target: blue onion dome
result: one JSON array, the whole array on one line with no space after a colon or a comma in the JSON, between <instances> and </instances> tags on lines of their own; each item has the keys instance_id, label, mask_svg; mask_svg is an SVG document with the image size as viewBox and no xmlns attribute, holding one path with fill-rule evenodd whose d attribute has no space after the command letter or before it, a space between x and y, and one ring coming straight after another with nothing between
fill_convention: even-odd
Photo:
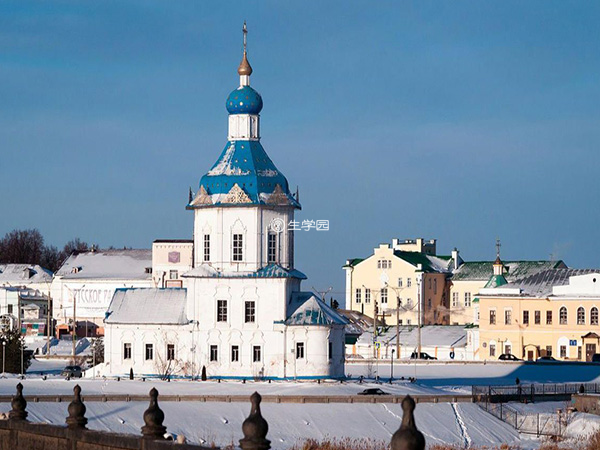
<instances>
[{"instance_id":1,"label":"blue onion dome","mask_svg":"<svg viewBox=\"0 0 600 450\"><path fill-rule=\"evenodd\" d=\"M240 87L231 92L226 101L226 107L230 115L231 114L259 114L262 109L263 105L262 99L259 93L249 86L240 86Z\"/></svg>"}]
</instances>

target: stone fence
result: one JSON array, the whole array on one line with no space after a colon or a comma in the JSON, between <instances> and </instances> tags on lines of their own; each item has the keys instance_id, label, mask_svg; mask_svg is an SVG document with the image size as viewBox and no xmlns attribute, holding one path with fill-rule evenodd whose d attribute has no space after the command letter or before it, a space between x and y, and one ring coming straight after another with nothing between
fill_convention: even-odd
<instances>
[{"instance_id":1,"label":"stone fence","mask_svg":"<svg viewBox=\"0 0 600 450\"><path fill-rule=\"evenodd\" d=\"M158 404L158 390L151 388L149 407L143 414L144 425L141 429L141 436L91 430L87 429L86 407L82 399L80 385L74 386L74 396L68 407L68 415L65 426L29 422L27 418L28 414L26 410L27 402L23 395L23 386L20 382L17 386L17 393L12 399L8 420L0 420L0 450L180 450L210 450L206 447L166 439L167 429L163 424L165 416ZM238 442L241 450L270 450L270 442L267 438L268 424L262 415L260 410L261 396L256 392L250 397L251 405L251 412L242 425L243 438ZM402 400L403 417L400 426L391 438L391 450L425 450L425 441L423 434L416 428L414 417L415 402L409 395Z\"/></svg>"}]
</instances>

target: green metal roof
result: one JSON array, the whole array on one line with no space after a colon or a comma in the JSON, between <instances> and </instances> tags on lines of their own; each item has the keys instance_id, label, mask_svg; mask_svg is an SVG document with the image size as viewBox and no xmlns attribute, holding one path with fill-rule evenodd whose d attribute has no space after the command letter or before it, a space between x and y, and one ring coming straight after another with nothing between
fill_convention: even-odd
<instances>
[{"instance_id":1,"label":"green metal roof","mask_svg":"<svg viewBox=\"0 0 600 450\"><path fill-rule=\"evenodd\" d=\"M492 275L492 276L489 280L484 287L485 288L495 288L508 284L507 280L506 279L503 275Z\"/></svg>"},{"instance_id":2,"label":"green metal roof","mask_svg":"<svg viewBox=\"0 0 600 450\"><path fill-rule=\"evenodd\" d=\"M562 260L554 261L549 261L539 260L537 261L508 261L504 262L505 269L504 272L504 278L509 282L527 277L549 269L560 268L565 268L567 267ZM464 262L454 273L452 277L452 281L485 281L489 280L493 273L493 261L472 261L470 262Z\"/></svg>"}]
</instances>

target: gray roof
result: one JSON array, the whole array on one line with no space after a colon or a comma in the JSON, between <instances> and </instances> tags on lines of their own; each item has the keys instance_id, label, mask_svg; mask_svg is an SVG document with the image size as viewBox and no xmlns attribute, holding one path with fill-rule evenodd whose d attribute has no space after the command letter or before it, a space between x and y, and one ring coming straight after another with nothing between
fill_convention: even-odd
<instances>
[{"instance_id":1,"label":"gray roof","mask_svg":"<svg viewBox=\"0 0 600 450\"><path fill-rule=\"evenodd\" d=\"M569 277L574 276L592 273L600 273L600 269L575 269L561 268L546 270L516 281L511 282L496 289L500 296L502 289L521 289L521 296L535 297L542 298L552 295L553 287L565 285L569 284ZM489 294L494 296L498 294ZM515 294L507 294L513 296Z\"/></svg>"},{"instance_id":2,"label":"gray roof","mask_svg":"<svg viewBox=\"0 0 600 450\"><path fill-rule=\"evenodd\" d=\"M507 261L503 262L505 269L504 276L509 282L530 276L543 271L550 269L567 267L562 260L555 261L541 260L536 261ZM452 274L452 281L488 281L493 274L493 261L472 261L470 262L465 262Z\"/></svg>"},{"instance_id":3,"label":"gray roof","mask_svg":"<svg viewBox=\"0 0 600 450\"><path fill-rule=\"evenodd\" d=\"M115 291L107 312L106 324L162 324L183 325L189 322L186 316L186 289L174 288L157 289L153 288L120 288Z\"/></svg>"},{"instance_id":4,"label":"gray roof","mask_svg":"<svg viewBox=\"0 0 600 450\"><path fill-rule=\"evenodd\" d=\"M467 329L463 326L452 326L432 325L421 327L421 346L452 347L465 347L467 343ZM418 344L418 328L415 326L400 326L399 341L401 346L411 348L415 348ZM377 340L385 345L396 345L396 327L392 326L384 333L378 336ZM363 333L359 339L358 343L371 343L373 339L372 330Z\"/></svg>"},{"instance_id":5,"label":"gray roof","mask_svg":"<svg viewBox=\"0 0 600 450\"><path fill-rule=\"evenodd\" d=\"M152 251L145 249L112 249L108 250L91 251L73 254L65 261L56 274L64 279L105 279L128 280L142 280L146 279L150 280L153 275L145 270L152 267Z\"/></svg>"},{"instance_id":6,"label":"gray roof","mask_svg":"<svg viewBox=\"0 0 600 450\"><path fill-rule=\"evenodd\" d=\"M51 271L38 265L24 264L0 264L0 284L19 285L30 283L51 282L53 275Z\"/></svg>"},{"instance_id":7,"label":"gray roof","mask_svg":"<svg viewBox=\"0 0 600 450\"><path fill-rule=\"evenodd\" d=\"M310 292L295 292L292 297L292 303L297 306L284 323L291 326L297 325L302 326L310 325L317 326L344 325L348 324L348 320L333 309L327 305L314 294Z\"/></svg>"},{"instance_id":8,"label":"gray roof","mask_svg":"<svg viewBox=\"0 0 600 450\"><path fill-rule=\"evenodd\" d=\"M277 264L271 264L261 268L256 271L220 271L211 265L209 264L202 264L182 274L182 277L187 277L204 278L208 277L215 278L290 278L307 279L306 275L295 269L287 269Z\"/></svg>"}]
</instances>

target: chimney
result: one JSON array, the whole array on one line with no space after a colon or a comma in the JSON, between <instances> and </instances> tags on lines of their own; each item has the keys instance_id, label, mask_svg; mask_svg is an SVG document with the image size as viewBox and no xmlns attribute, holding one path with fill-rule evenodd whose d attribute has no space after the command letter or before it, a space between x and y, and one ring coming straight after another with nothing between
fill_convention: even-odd
<instances>
[{"instance_id":1,"label":"chimney","mask_svg":"<svg viewBox=\"0 0 600 450\"><path fill-rule=\"evenodd\" d=\"M453 270L457 270L463 262L459 255L459 251L455 246L453 250L452 249L452 254Z\"/></svg>"}]
</instances>

